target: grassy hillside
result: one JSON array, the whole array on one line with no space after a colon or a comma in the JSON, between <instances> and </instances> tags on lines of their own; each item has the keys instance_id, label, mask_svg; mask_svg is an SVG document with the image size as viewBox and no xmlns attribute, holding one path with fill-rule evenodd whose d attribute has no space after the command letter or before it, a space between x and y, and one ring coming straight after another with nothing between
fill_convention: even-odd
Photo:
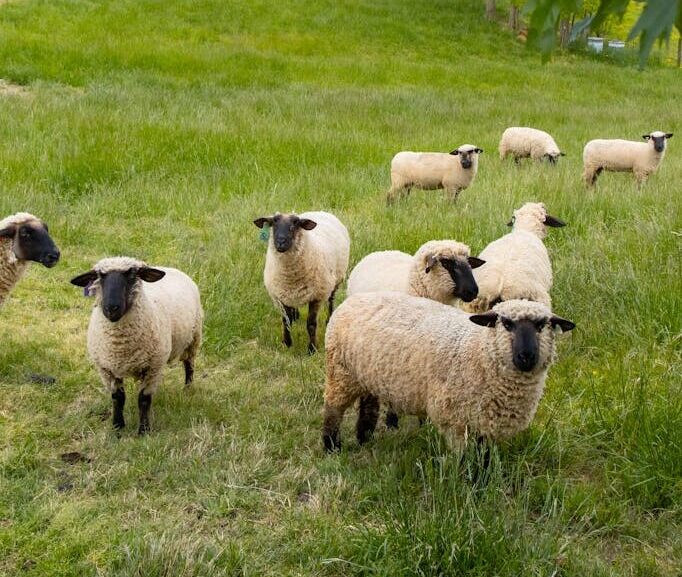
<instances>
[{"instance_id":1,"label":"grassy hillside","mask_svg":"<svg viewBox=\"0 0 682 577\"><path fill-rule=\"evenodd\" d=\"M652 67L643 72L565 56L545 66L482 16L482 2L378 0L252 2L205 0L11 0L0 5L0 77L10 84L0 88L0 216L26 209L46 219L64 257L53 271L35 265L0 312L0 575L101 576L325 575L678 576L682 554L682 419L680 321L682 317L681 210L682 152L678 70ZM346 448L340 455L324 456L320 439L324 354L307 357L304 324L297 326L291 351L279 344L280 321L261 284L265 248L250 220L273 211L323 209L335 212L352 232L352 264L374 249L395 248L411 252L432 237L467 241L474 254L502 233L513 209L529 199L542 201L570 226L551 232L547 240L555 269L554 309L579 325L562 343L537 416L529 432L495 448L488 483L472 480L473 452L461 468L432 428L407 418L399 433L379 429L373 442L360 449L352 439L353 410L345 423ZM152 435L135 437L136 403L126 406L128 429L119 439L110 429L110 403L85 355L85 334L91 303L67 282L104 255L128 254L188 271L201 286L206 316L205 341L193 390L184 392L179 368L169 370L153 406ZM485 148L476 183L452 206L441 193L414 192L408 201L386 208L389 157L399 149L449 150L466 141ZM658 128L676 133L661 169L640 192L625 175L603 175L593 193L580 183L582 145L593 137L633 137ZM568 155L557 168L501 163L495 152L501 130L517 123L548 129ZM88 459L69 465L59 455L75 450ZM32 374L54 376L56 383L35 382Z\"/></svg>"}]
</instances>

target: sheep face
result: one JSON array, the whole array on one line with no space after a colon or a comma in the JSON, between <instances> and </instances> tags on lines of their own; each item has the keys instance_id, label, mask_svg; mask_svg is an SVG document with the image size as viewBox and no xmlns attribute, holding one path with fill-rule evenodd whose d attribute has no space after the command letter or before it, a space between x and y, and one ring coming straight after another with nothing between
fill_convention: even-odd
<instances>
[{"instance_id":1,"label":"sheep face","mask_svg":"<svg viewBox=\"0 0 682 577\"><path fill-rule=\"evenodd\" d=\"M475 147L471 145L463 145L457 149L450 152L451 155L458 156L463 169L470 169L474 164L477 158L477 155L483 152L482 148Z\"/></svg>"},{"instance_id":2,"label":"sheep face","mask_svg":"<svg viewBox=\"0 0 682 577\"><path fill-rule=\"evenodd\" d=\"M134 300L141 281L150 282L157 282L165 276L165 272L146 266L144 267L133 267L123 270L112 270L104 271L94 269L71 280L72 284L83 287L88 287L96 283L99 296L98 303L102 310L103 315L111 322L117 322L128 312Z\"/></svg>"},{"instance_id":3,"label":"sheep face","mask_svg":"<svg viewBox=\"0 0 682 577\"><path fill-rule=\"evenodd\" d=\"M22 223L12 224L0 230L0 238L12 239L12 251L18 260L38 262L48 268L54 267L60 259L60 252L49 234L47 225L38 219L26 221Z\"/></svg>"},{"instance_id":4,"label":"sheep face","mask_svg":"<svg viewBox=\"0 0 682 577\"><path fill-rule=\"evenodd\" d=\"M565 156L565 153L561 152L556 152L558 153L548 153L544 155L544 158L552 165L556 165L560 156Z\"/></svg>"},{"instance_id":5,"label":"sheep face","mask_svg":"<svg viewBox=\"0 0 682 577\"><path fill-rule=\"evenodd\" d=\"M552 314L550 310L542 304L529 301L511 300L496 305L493 310L483 314L470 316L470 320L476 324L493 329L495 346L491 349L501 370L508 373L536 373L547 369L554 357L554 330L558 327L563 331L570 331L575 327L575 323Z\"/></svg>"},{"instance_id":6,"label":"sheep face","mask_svg":"<svg viewBox=\"0 0 682 577\"><path fill-rule=\"evenodd\" d=\"M560 219L552 216L548 214L543 203L527 203L515 211L507 226L514 227L514 229L532 231L542 238L546 235L546 227L562 227L567 224Z\"/></svg>"},{"instance_id":7,"label":"sheep face","mask_svg":"<svg viewBox=\"0 0 682 577\"><path fill-rule=\"evenodd\" d=\"M301 218L295 214L284 214L276 213L269 217L261 217L253 221L258 228L262 228L266 224L272 228L272 239L273 245L277 252L284 253L290 250L294 244L299 234L304 230L311 230L317 226L317 223L309 219Z\"/></svg>"},{"instance_id":8,"label":"sheep face","mask_svg":"<svg viewBox=\"0 0 682 577\"><path fill-rule=\"evenodd\" d=\"M665 151L666 145L666 140L672 137L674 135L671 133L664 133L660 131L656 131L649 134L643 135L643 138L648 141L652 144L654 149L657 153L661 153Z\"/></svg>"},{"instance_id":9,"label":"sheep face","mask_svg":"<svg viewBox=\"0 0 682 577\"><path fill-rule=\"evenodd\" d=\"M453 287L452 291L453 297L458 298L465 302L470 302L478 296L478 287L471 270L480 266L486 262L476 257L458 258L448 258L442 257L438 258L431 256L427 260L427 266L424 272L429 273L438 262L447 272L451 279Z\"/></svg>"}]
</instances>

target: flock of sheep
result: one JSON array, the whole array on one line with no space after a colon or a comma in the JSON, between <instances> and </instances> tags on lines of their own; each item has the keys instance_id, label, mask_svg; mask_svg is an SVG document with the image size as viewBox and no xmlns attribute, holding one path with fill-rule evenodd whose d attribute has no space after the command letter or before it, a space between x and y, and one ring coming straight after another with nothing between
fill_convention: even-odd
<instances>
[{"instance_id":1,"label":"flock of sheep","mask_svg":"<svg viewBox=\"0 0 682 577\"><path fill-rule=\"evenodd\" d=\"M334 296L347 275L351 241L346 227L331 213L274 214L253 220L268 242L263 284L282 316L283 343L292 346L291 327L307 304L308 352L317 351L317 314L322 303L328 304L323 442L329 452L340 448L340 425L344 412L359 398L356 437L363 444L376 428L381 403L385 406L387 427L397 427L400 414L428 417L453 447L459 447L468 438L504 439L528 427L542 395L547 372L555 357L555 335L574 329L574 323L551 313L552 266L543 241L549 227L564 227L564 222L548 214L543 203L528 203L514 211L510 233L490 243L478 256L471 256L468 245L452 240L430 240L411 255L394 250L368 254L355 266L348 279L347 298L334 313ZM155 267L127 256L101 259L92 269L70 280L95 299L87 336L87 350L113 400L113 427L124 428L125 377L139 380L139 434L149 431L149 410L166 364L179 359L184 363L186 386L192 382L196 355L201 343L203 315L198 286L178 269ZM449 154L400 152L392 159L389 203L417 188L444 189L454 199L475 180L481 148L464 144ZM32 260L53 268L61 256L44 222L29 213L18 213L0 221L0 306ZM622 140L593 140L584 147L584 180L590 187L602 171L630 171L640 184L659 167L671 134L656 131L644 136L645 143ZM500 157L545 159L554 164L562 154L551 135L537 129L516 127L505 130L499 145Z\"/></svg>"}]
</instances>

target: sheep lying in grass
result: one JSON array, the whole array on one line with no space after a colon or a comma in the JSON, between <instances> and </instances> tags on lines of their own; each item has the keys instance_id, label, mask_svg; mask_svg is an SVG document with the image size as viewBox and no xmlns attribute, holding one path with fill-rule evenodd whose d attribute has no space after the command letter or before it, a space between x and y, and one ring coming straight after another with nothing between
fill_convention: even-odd
<instances>
[{"instance_id":1,"label":"sheep lying in grass","mask_svg":"<svg viewBox=\"0 0 682 577\"><path fill-rule=\"evenodd\" d=\"M474 276L479 288L478 298L461 307L470 312L483 312L492 308L496 303L513 299L527 299L551 306L550 291L553 279L551 264L548 253L543 241L547 232L547 227L565 227L564 222L548 214L543 203L527 203L515 211L509 226L513 226L512 232L490 243L479 255L487 264L475 271Z\"/></svg>"},{"instance_id":2,"label":"sheep lying in grass","mask_svg":"<svg viewBox=\"0 0 682 577\"><path fill-rule=\"evenodd\" d=\"M657 131L643 135L645 142L640 142L617 139L608 140L604 139L593 140L587 143L583 151L584 170L583 177L588 187L593 186L602 171L621 172L632 172L640 187L652 173L656 172L665 155L666 141L674 134Z\"/></svg>"},{"instance_id":3,"label":"sheep lying in grass","mask_svg":"<svg viewBox=\"0 0 682 577\"><path fill-rule=\"evenodd\" d=\"M469 436L505 439L527 428L532 420L543 392L547 372L555 357L555 336L557 327L566 332L575 327L573 323L552 314L549 308L539 303L517 300L501 303L487 313L470 316L455 308L430 300L393 292L360 294L349 298L337 310L328 327L326 338L326 374L324 410L323 442L327 452L340 448L339 429L344 412L359 397L360 401L356 432L358 442L365 443L375 429L380 401L402 412L429 418L455 449Z\"/></svg>"},{"instance_id":4,"label":"sheep lying in grass","mask_svg":"<svg viewBox=\"0 0 682 577\"><path fill-rule=\"evenodd\" d=\"M517 164L521 158L530 158L534 160L539 160L546 159L552 164L556 164L560 156L566 156L560 150L552 136L546 132L534 128L526 127L509 127L503 133L499 145L500 159L504 160L508 155L512 156Z\"/></svg>"},{"instance_id":5,"label":"sheep lying in grass","mask_svg":"<svg viewBox=\"0 0 682 577\"><path fill-rule=\"evenodd\" d=\"M411 188L415 187L427 190L438 189L444 189L452 200L456 200L460 191L465 189L471 185L477 173L478 165L478 155L484 151L474 145L466 144L449 153L403 151L398 153L393 157L391 165L391 188L387 196L387 202L391 203L398 198L409 194Z\"/></svg>"},{"instance_id":6,"label":"sheep lying in grass","mask_svg":"<svg viewBox=\"0 0 682 577\"><path fill-rule=\"evenodd\" d=\"M399 251L384 251L372 253L364 257L353 269L348 280L348 296L364 292L397 291L432 299L447 304L452 304L455 299L461 299L467 303L477 296L478 289L471 270L484 264L483 260L470 256L469 246L453 240L432 240L422 245L413 256Z\"/></svg>"},{"instance_id":7,"label":"sheep lying in grass","mask_svg":"<svg viewBox=\"0 0 682 577\"><path fill-rule=\"evenodd\" d=\"M177 359L184 363L186 385L192 384L195 358L201 342L203 315L198 287L186 274L174 268L151 268L141 261L126 256L101 259L91 270L72 279L72 284L87 288L96 298L89 325L87 341L89 356L96 365L103 383L111 393L113 404L113 425L117 430L124 427L123 409L125 402L124 377L133 377L140 381L138 403L140 415L139 435L149 431L149 414L152 398L162 380L164 366Z\"/></svg>"},{"instance_id":8,"label":"sheep lying in grass","mask_svg":"<svg viewBox=\"0 0 682 577\"><path fill-rule=\"evenodd\" d=\"M299 315L298 308L308 304L307 330L309 337L308 353L313 354L317 349L317 315L321 303L327 301L330 318L333 312L335 292L346 276L350 250L350 240L346 227L332 214L325 212L307 212L300 215L276 213L268 217L261 217L253 221L257 227L262 228L267 225L270 230L264 273L264 284L275 305L283 312L283 342L289 348L292 343L290 328Z\"/></svg>"},{"instance_id":9,"label":"sheep lying in grass","mask_svg":"<svg viewBox=\"0 0 682 577\"><path fill-rule=\"evenodd\" d=\"M38 262L48 268L55 267L61 254L49 234L47 225L38 218L28 213L17 213L0 220L0 307L23 275L31 262Z\"/></svg>"}]
</instances>

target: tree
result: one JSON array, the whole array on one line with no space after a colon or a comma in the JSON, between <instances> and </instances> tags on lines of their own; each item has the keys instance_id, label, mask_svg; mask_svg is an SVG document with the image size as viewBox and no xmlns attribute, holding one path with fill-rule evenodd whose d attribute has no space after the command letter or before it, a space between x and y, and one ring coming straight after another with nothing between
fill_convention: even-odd
<instances>
[{"instance_id":1,"label":"tree","mask_svg":"<svg viewBox=\"0 0 682 577\"><path fill-rule=\"evenodd\" d=\"M486 0L486 18L491 21L495 19L496 15L496 1L494 0Z\"/></svg>"},{"instance_id":2,"label":"tree","mask_svg":"<svg viewBox=\"0 0 682 577\"><path fill-rule=\"evenodd\" d=\"M628 40L639 39L640 53L640 65L644 65L656 40L669 41L674 26L682 32L682 0L598 0L598 7L593 14L575 23L571 36L572 40L589 28L595 29L604 23L608 17L613 15L622 18L631 1L637 1L645 4L641 15L629 33ZM544 60L548 59L556 45L556 40L561 14L576 13L585 8L585 2L581 0L528 0L523 11L530 16L528 44L541 50Z\"/></svg>"}]
</instances>

